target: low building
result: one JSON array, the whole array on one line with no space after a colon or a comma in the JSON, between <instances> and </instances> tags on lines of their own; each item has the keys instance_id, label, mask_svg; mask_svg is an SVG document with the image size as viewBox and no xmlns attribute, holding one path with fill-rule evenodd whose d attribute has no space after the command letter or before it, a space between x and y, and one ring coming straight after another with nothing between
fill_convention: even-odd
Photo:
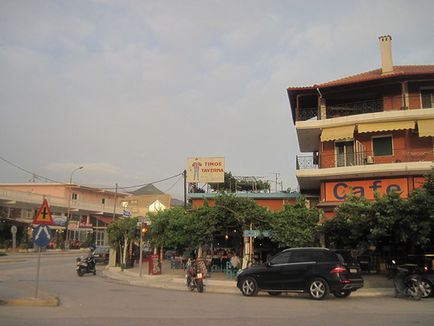
<instances>
[{"instance_id":1,"label":"low building","mask_svg":"<svg viewBox=\"0 0 434 326\"><path fill-rule=\"evenodd\" d=\"M299 197L299 193L295 192L285 193L287 192L263 193L252 193L247 192L243 193L234 193L235 196L253 199L259 206L267 208L270 211L274 212L283 210L285 205L294 205ZM195 209L203 206L206 200L209 206L215 206L216 197L220 195L216 193L189 193L188 196L192 203L192 208Z\"/></svg>"},{"instance_id":2,"label":"low building","mask_svg":"<svg viewBox=\"0 0 434 326\"><path fill-rule=\"evenodd\" d=\"M58 244L65 235L66 230L72 246L85 242L91 233L97 245L108 245L106 228L109 223L123 215L123 209L120 203L128 194L74 184L40 183L1 183L0 188L0 219L19 225L23 235L26 231L31 235L31 227L33 219L42 203L45 197L50 207L55 225L51 227L54 237Z\"/></svg>"}]
</instances>

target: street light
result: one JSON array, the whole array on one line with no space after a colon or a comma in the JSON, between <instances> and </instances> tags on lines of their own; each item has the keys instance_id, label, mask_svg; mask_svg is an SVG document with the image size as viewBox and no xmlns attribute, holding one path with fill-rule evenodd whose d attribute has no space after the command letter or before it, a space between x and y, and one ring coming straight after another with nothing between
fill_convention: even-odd
<instances>
[{"instance_id":1,"label":"street light","mask_svg":"<svg viewBox=\"0 0 434 326\"><path fill-rule=\"evenodd\" d=\"M66 219L65 234L66 232L65 239L65 249L68 250L69 248L69 238L68 227L70 216L71 203L72 189L72 179L73 173L84 168L85 167L81 166L72 171L70 174L69 185L69 191L68 206Z\"/></svg>"}]
</instances>

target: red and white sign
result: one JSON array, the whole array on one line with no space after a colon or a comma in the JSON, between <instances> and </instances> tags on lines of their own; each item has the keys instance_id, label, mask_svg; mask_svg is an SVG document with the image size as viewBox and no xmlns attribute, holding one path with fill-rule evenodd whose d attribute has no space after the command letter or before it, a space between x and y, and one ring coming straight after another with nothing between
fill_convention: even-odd
<instances>
[{"instance_id":1,"label":"red and white sign","mask_svg":"<svg viewBox=\"0 0 434 326\"><path fill-rule=\"evenodd\" d=\"M51 211L47 200L44 198L43 202L33 220L33 224L53 225L54 225L54 221L53 220Z\"/></svg>"}]
</instances>

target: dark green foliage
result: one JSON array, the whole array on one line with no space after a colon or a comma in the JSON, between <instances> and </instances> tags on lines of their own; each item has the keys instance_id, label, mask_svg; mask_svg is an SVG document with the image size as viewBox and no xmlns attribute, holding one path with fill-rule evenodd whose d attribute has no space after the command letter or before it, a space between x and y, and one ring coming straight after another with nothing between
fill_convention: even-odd
<instances>
[{"instance_id":1,"label":"dark green foliage","mask_svg":"<svg viewBox=\"0 0 434 326\"><path fill-rule=\"evenodd\" d=\"M374 201L368 202L364 198L350 197L347 201L336 208L336 214L335 218L324 223L322 227L329 240L332 247L343 248L347 247L365 249L370 245L390 245L395 246L404 245L409 253L414 253L417 247L422 247L432 244L431 236L434 230L434 171L427 178L427 183L422 187L413 191L407 200L400 198L399 193L392 193L381 197L377 195Z\"/></svg>"},{"instance_id":2,"label":"dark green foliage","mask_svg":"<svg viewBox=\"0 0 434 326\"><path fill-rule=\"evenodd\" d=\"M272 237L273 241L278 242L280 246L293 247L298 247L313 246L317 244L317 239L318 231L317 227L319 220L319 211L316 209L308 209L305 202L302 198L295 206L286 205L284 210L281 212L276 212L270 216L270 229L272 232Z\"/></svg>"}]
</instances>

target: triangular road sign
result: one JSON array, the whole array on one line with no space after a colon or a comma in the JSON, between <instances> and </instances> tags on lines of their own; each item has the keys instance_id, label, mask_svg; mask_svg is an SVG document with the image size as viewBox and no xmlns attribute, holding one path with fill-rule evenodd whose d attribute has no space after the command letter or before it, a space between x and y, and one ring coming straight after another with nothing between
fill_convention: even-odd
<instances>
[{"instance_id":1,"label":"triangular road sign","mask_svg":"<svg viewBox=\"0 0 434 326\"><path fill-rule=\"evenodd\" d=\"M43 202L36 215L33 220L33 224L37 224L54 225L54 224L51 211L47 200L44 198Z\"/></svg>"}]
</instances>

